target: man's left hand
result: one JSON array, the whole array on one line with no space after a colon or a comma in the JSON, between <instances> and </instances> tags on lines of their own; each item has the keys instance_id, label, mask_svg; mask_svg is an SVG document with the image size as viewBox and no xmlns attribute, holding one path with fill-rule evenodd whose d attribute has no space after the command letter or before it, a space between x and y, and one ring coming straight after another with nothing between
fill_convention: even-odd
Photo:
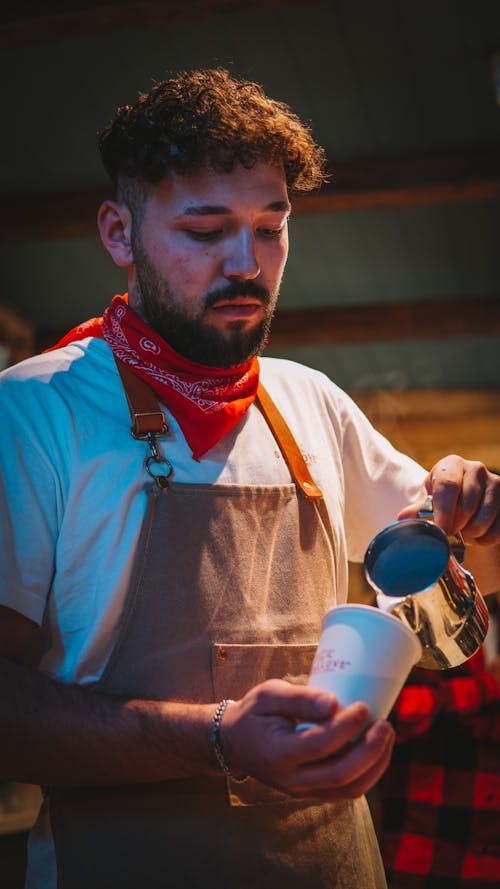
<instances>
[{"instance_id":1,"label":"man's left hand","mask_svg":"<svg viewBox=\"0 0 500 889\"><path fill-rule=\"evenodd\" d=\"M438 461L425 479L422 497L399 513L398 520L416 516L421 508L427 495L432 494L433 510L433 519L448 536L461 532L465 541L470 544L491 545L500 543L500 476L491 472L480 462L467 460L456 455L450 455Z\"/></svg>"}]
</instances>

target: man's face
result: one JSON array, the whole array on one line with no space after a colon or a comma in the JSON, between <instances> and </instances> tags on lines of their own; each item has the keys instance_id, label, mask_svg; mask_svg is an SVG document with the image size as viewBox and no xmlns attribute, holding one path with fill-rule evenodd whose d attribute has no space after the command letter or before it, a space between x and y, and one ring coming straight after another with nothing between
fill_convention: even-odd
<instances>
[{"instance_id":1,"label":"man's face","mask_svg":"<svg viewBox=\"0 0 500 889\"><path fill-rule=\"evenodd\" d=\"M147 198L139 230L132 233L132 245L134 260L129 279L129 304L178 352L191 360L212 366L231 367L241 364L262 351L266 341L288 252L287 222L290 209L284 175L280 167L259 165L249 170L238 165L232 173L219 173L207 168L185 176L173 174L152 189Z\"/></svg>"}]
</instances>

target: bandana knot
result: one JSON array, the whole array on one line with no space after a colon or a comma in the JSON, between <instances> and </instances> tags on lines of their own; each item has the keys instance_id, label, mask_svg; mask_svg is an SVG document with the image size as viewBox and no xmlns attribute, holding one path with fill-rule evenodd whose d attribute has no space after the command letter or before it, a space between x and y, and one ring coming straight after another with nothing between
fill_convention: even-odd
<instances>
[{"instance_id":1,"label":"bandana knot","mask_svg":"<svg viewBox=\"0 0 500 889\"><path fill-rule=\"evenodd\" d=\"M259 380L259 363L255 357L243 365L229 369L202 365L185 358L175 351L130 308L125 294L115 296L101 318L93 318L70 331L54 348L88 336L103 337L117 357L150 386L177 421L192 451L193 459L198 460L229 432L242 418L255 399Z\"/></svg>"}]
</instances>

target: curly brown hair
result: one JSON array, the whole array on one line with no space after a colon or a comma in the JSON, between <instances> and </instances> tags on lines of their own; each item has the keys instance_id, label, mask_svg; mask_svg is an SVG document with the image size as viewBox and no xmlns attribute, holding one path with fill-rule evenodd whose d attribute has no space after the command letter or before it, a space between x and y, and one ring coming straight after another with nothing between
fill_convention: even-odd
<instances>
[{"instance_id":1,"label":"curly brown hair","mask_svg":"<svg viewBox=\"0 0 500 889\"><path fill-rule=\"evenodd\" d=\"M205 166L224 172L230 172L238 163L249 169L259 162L283 165L288 189L291 195L307 192L319 187L325 179L325 155L323 149L315 143L309 130L285 103L268 98L259 84L233 78L227 70L218 68L179 73L177 77L157 83L150 91L141 94L135 104L120 107L99 137L99 146L104 166L113 183L118 186L122 179L140 181L145 184L158 182L171 172L188 173Z\"/></svg>"}]
</instances>

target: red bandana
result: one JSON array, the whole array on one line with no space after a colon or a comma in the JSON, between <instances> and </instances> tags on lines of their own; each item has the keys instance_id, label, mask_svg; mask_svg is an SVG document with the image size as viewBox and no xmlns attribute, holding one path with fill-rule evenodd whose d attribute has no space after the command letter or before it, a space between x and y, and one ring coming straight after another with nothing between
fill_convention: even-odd
<instances>
[{"instance_id":1,"label":"red bandana","mask_svg":"<svg viewBox=\"0 0 500 889\"><path fill-rule=\"evenodd\" d=\"M52 349L89 336L104 337L117 357L130 367L135 374L148 383L161 400L176 418L196 461L208 451L238 423L255 399L259 380L259 364L256 357L238 368L227 369L200 365L179 355L127 305L127 294L115 296L101 318L91 319L68 332Z\"/></svg>"}]
</instances>

